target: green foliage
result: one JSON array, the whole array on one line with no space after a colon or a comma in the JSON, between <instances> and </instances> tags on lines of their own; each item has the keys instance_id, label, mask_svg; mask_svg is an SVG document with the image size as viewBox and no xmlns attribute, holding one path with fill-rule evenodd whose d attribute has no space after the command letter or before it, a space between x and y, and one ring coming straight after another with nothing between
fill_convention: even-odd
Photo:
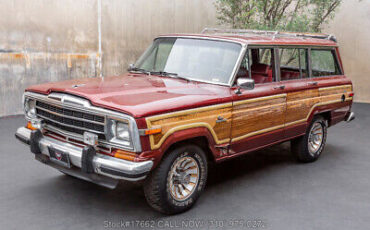
<instances>
[{"instance_id":1,"label":"green foliage","mask_svg":"<svg viewBox=\"0 0 370 230\"><path fill-rule=\"evenodd\" d=\"M230 25L234 28L241 28L286 31L307 32L320 32L323 25L333 18L336 10L343 0L216 0L216 7L219 14L218 18L221 23Z\"/></svg>"}]
</instances>

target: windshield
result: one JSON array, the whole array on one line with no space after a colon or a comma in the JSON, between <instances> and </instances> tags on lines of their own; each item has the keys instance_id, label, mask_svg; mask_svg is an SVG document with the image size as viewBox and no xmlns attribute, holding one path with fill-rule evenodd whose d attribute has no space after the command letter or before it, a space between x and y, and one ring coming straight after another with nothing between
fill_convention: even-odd
<instances>
[{"instance_id":1,"label":"windshield","mask_svg":"<svg viewBox=\"0 0 370 230\"><path fill-rule=\"evenodd\" d=\"M158 38L153 43L140 58L135 65L136 68L150 72L163 72L174 73L181 77L195 80L218 83L228 84L230 77L238 59L242 45L235 43L200 39L176 38Z\"/></svg>"}]
</instances>

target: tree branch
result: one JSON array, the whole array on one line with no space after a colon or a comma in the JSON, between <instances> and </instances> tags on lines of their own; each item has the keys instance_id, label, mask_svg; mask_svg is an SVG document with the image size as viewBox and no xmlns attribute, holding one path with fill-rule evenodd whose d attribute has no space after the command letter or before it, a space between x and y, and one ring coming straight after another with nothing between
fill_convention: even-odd
<instances>
[{"instance_id":1,"label":"tree branch","mask_svg":"<svg viewBox=\"0 0 370 230\"><path fill-rule=\"evenodd\" d=\"M334 12L337 7L338 7L341 2L340 0L335 0L329 7L326 12L321 18L315 26L315 29L319 30L321 25L322 25L322 24L332 12Z\"/></svg>"}]
</instances>

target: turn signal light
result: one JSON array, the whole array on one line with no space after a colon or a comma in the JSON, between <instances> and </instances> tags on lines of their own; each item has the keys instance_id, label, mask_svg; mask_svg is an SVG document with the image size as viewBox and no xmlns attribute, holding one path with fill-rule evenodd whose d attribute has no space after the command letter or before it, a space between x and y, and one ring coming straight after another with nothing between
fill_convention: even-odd
<instances>
[{"instance_id":1,"label":"turn signal light","mask_svg":"<svg viewBox=\"0 0 370 230\"><path fill-rule=\"evenodd\" d=\"M30 121L28 122L27 123L26 129L27 128L31 130L37 130L37 128L33 127L31 122Z\"/></svg>"},{"instance_id":2,"label":"turn signal light","mask_svg":"<svg viewBox=\"0 0 370 230\"><path fill-rule=\"evenodd\" d=\"M154 129L149 129L145 130L145 135L151 135L159 133L163 132L162 131L162 129L160 128L152 128Z\"/></svg>"},{"instance_id":3,"label":"turn signal light","mask_svg":"<svg viewBox=\"0 0 370 230\"><path fill-rule=\"evenodd\" d=\"M136 154L134 153L129 152L121 150L115 150L113 151L114 157L121 159L132 161L134 161L134 160L136 156Z\"/></svg>"}]
</instances>

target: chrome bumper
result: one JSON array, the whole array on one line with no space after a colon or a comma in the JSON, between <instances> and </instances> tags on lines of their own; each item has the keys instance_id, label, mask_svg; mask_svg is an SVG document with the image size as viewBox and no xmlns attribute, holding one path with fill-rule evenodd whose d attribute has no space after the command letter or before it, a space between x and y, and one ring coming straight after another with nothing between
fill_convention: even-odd
<instances>
[{"instance_id":1,"label":"chrome bumper","mask_svg":"<svg viewBox=\"0 0 370 230\"><path fill-rule=\"evenodd\" d=\"M91 162L94 172L92 173L87 173L75 169L78 168L82 169L82 162L83 148L51 138L43 135L37 142L38 147L40 150L41 154L35 154L37 159L44 163L53 167L70 175L96 183L111 188L114 186L106 186L98 182L107 178L107 182L109 181L118 182L118 180L138 181L144 179L153 166L153 161L133 162L112 157L96 153L92 158ZM48 160L50 156L49 147L53 148L68 154L72 168L71 169L60 166ZM24 127L19 127L15 134L16 138L29 146L31 143L31 130ZM94 174L102 176L94 179Z\"/></svg>"}]
</instances>

